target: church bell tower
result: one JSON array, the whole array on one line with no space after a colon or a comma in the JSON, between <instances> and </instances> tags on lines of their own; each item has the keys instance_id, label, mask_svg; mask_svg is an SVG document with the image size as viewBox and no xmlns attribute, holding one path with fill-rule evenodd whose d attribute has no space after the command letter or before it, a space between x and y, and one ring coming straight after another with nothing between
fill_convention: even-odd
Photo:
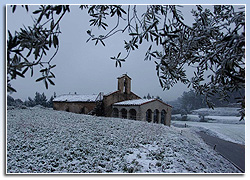
<instances>
[{"instance_id":1,"label":"church bell tower","mask_svg":"<svg viewBox=\"0 0 250 180\"><path fill-rule=\"evenodd\" d=\"M131 81L132 79L126 74L124 74L116 79L118 79L118 91L119 91L125 94L130 94L131 92Z\"/></svg>"}]
</instances>

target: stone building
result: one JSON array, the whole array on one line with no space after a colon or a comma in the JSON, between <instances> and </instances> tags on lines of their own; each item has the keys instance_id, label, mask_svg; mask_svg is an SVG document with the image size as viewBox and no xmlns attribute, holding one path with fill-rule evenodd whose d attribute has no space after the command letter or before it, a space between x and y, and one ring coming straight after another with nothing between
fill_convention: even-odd
<instances>
[{"instance_id":1,"label":"stone building","mask_svg":"<svg viewBox=\"0 0 250 180\"><path fill-rule=\"evenodd\" d=\"M163 124L170 126L171 122L171 111L172 107L169 105L160 100L156 99L137 99L135 100L131 100L115 103L113 105L113 112L112 116L115 117L144 121L156 123Z\"/></svg>"},{"instance_id":2,"label":"stone building","mask_svg":"<svg viewBox=\"0 0 250 180\"><path fill-rule=\"evenodd\" d=\"M98 104L102 102L102 98L100 94L98 95L88 95L70 94L64 94L66 95L61 95L57 97L53 100L53 109L55 110L59 110L64 111L77 113L84 114L88 114L95 109L98 105Z\"/></svg>"},{"instance_id":3,"label":"stone building","mask_svg":"<svg viewBox=\"0 0 250 180\"><path fill-rule=\"evenodd\" d=\"M118 78L118 87L117 91L107 94L100 93L97 95L83 95L73 94L63 95L56 97L53 101L53 108L56 110L61 110L70 112L86 114L102 116L111 117L117 117L150 122L164 124L170 126L171 122L171 111L172 107L164 102L157 99L142 99L137 95L131 91L131 78L126 74L125 74Z\"/></svg>"},{"instance_id":4,"label":"stone building","mask_svg":"<svg viewBox=\"0 0 250 180\"><path fill-rule=\"evenodd\" d=\"M112 105L117 102L126 101L124 100L140 99L140 97L132 92L131 89L131 78L126 74L125 74L120 77L116 78L118 79L118 90L114 92L107 94L103 96L104 114L105 116L110 117L112 114Z\"/></svg>"}]
</instances>

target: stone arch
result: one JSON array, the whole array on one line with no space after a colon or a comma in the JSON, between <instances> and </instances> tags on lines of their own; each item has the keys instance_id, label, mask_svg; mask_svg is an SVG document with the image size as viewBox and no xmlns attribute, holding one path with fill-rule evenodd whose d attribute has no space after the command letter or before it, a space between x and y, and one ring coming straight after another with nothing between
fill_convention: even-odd
<instances>
[{"instance_id":1,"label":"stone arch","mask_svg":"<svg viewBox=\"0 0 250 180\"><path fill-rule=\"evenodd\" d=\"M113 108L113 117L119 117L119 110L117 108Z\"/></svg>"},{"instance_id":2,"label":"stone arch","mask_svg":"<svg viewBox=\"0 0 250 180\"><path fill-rule=\"evenodd\" d=\"M161 124L165 124L166 120L166 111L163 109L161 112Z\"/></svg>"},{"instance_id":3,"label":"stone arch","mask_svg":"<svg viewBox=\"0 0 250 180\"><path fill-rule=\"evenodd\" d=\"M146 120L147 122L151 122L152 120L152 110L150 109L149 108L146 112Z\"/></svg>"},{"instance_id":4,"label":"stone arch","mask_svg":"<svg viewBox=\"0 0 250 180\"><path fill-rule=\"evenodd\" d=\"M86 108L84 107L82 107L80 111L81 114L85 114L86 112Z\"/></svg>"},{"instance_id":5,"label":"stone arch","mask_svg":"<svg viewBox=\"0 0 250 180\"><path fill-rule=\"evenodd\" d=\"M127 94L126 93L127 85L127 79L125 77L124 80L123 93Z\"/></svg>"},{"instance_id":6,"label":"stone arch","mask_svg":"<svg viewBox=\"0 0 250 180\"><path fill-rule=\"evenodd\" d=\"M121 111L121 118L127 119L127 110L124 108L122 108Z\"/></svg>"},{"instance_id":7,"label":"stone arch","mask_svg":"<svg viewBox=\"0 0 250 180\"><path fill-rule=\"evenodd\" d=\"M129 119L137 120L136 119L136 115L137 113L135 109L130 109L129 112Z\"/></svg>"},{"instance_id":8,"label":"stone arch","mask_svg":"<svg viewBox=\"0 0 250 180\"><path fill-rule=\"evenodd\" d=\"M157 109L155 109L154 114L154 121L152 122L156 123L159 123L159 110Z\"/></svg>"},{"instance_id":9,"label":"stone arch","mask_svg":"<svg viewBox=\"0 0 250 180\"><path fill-rule=\"evenodd\" d=\"M69 109L68 105L65 110L66 112L70 112Z\"/></svg>"}]
</instances>

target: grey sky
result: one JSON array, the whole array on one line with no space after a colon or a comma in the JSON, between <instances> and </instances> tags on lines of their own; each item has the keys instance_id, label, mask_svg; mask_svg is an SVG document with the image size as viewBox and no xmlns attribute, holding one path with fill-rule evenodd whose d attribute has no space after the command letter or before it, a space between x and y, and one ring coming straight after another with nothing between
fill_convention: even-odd
<instances>
[{"instance_id":1,"label":"grey sky","mask_svg":"<svg viewBox=\"0 0 250 180\"><path fill-rule=\"evenodd\" d=\"M124 39L128 36L125 34L118 34L105 41L106 46L105 47L100 44L95 46L93 41L86 43L88 36L86 32L89 29L97 29L94 27L90 27L89 24L90 17L87 15L86 10L81 11L78 6L71 6L71 12L66 15L62 20L60 25L62 33L59 37L60 46L59 51L53 61L53 63L57 65L53 72L56 76L55 82L56 86L49 86L48 91L45 87L43 83L36 83L35 81L40 75L38 66L33 78L30 77L30 72L26 72L26 78L20 78L12 81L12 86L17 89L17 93L10 94L15 98L20 98L24 101L28 97L34 97L35 92L44 92L49 98L55 91L57 95L77 92L79 94L96 94L100 92L108 93L117 90L117 77L126 72L132 79L132 91L142 97L149 93L155 96L160 96L163 100L168 101L174 100L182 94L184 90L187 91L186 85L179 84L167 91L163 91L159 83L156 73L154 61L144 61L144 56L149 44L143 43L138 50L132 52L126 62L122 64L122 67L115 68L115 62L110 59L111 56L116 56L120 51L124 56L126 53L123 47L124 47ZM9 7L7 7L7 29L11 30L12 33L24 25L32 24L31 13L32 12L26 13L25 9L19 7L13 15ZM182 8L185 18L190 20L190 6L187 8ZM100 34L103 32L94 30L96 34ZM111 28L113 22L108 22ZM188 74L192 74L191 70Z\"/></svg>"}]
</instances>

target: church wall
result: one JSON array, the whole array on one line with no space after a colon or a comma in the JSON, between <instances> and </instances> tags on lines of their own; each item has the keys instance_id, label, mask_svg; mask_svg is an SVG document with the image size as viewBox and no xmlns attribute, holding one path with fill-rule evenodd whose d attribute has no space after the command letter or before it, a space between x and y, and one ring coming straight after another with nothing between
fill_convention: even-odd
<instances>
[{"instance_id":1,"label":"church wall","mask_svg":"<svg viewBox=\"0 0 250 180\"><path fill-rule=\"evenodd\" d=\"M107 96L104 96L103 99L104 106L105 116L108 117L112 116L112 104L116 103L117 102L126 101L124 100L140 99L140 97L131 92L130 94L126 94L119 91L116 92L111 94Z\"/></svg>"},{"instance_id":2,"label":"church wall","mask_svg":"<svg viewBox=\"0 0 250 180\"><path fill-rule=\"evenodd\" d=\"M147 121L146 118L146 113L149 108L152 112L152 115L151 116L153 121L154 117L154 111L157 109L159 112L159 123L162 123L160 122L161 112L163 110L165 110L166 114L165 120L164 124L170 126L171 122L171 113L172 107L165 104L157 100L155 100L155 101L147 103L141 105L141 117L143 121Z\"/></svg>"},{"instance_id":3,"label":"church wall","mask_svg":"<svg viewBox=\"0 0 250 180\"><path fill-rule=\"evenodd\" d=\"M53 102L53 109L56 110L66 111L76 113L83 114L87 114L92 110L95 108L96 104L95 102Z\"/></svg>"},{"instance_id":4,"label":"church wall","mask_svg":"<svg viewBox=\"0 0 250 180\"><path fill-rule=\"evenodd\" d=\"M132 109L136 110L136 120L147 121L147 110L149 110L151 119L150 123L156 123L161 124L162 116L161 112L164 110L166 112L164 120L164 125L170 126L171 122L171 111L172 107L165 104L160 101L156 100L151 102L150 102L140 105L113 105L113 110L114 108L118 109L119 113L119 115L118 117L122 118L122 109L126 109L127 113L127 119L131 119L129 117L129 111ZM154 114L155 110L158 110L158 117L156 122L154 122ZM113 113L112 116L114 116Z\"/></svg>"},{"instance_id":5,"label":"church wall","mask_svg":"<svg viewBox=\"0 0 250 180\"><path fill-rule=\"evenodd\" d=\"M136 112L136 119L134 120L138 120L142 119L140 117L141 115L140 114L141 110L140 112L140 106L134 106L124 105L122 106L116 105L111 106L114 108L112 109L117 108L119 112L119 116L117 117L122 118L122 112L121 114L122 109L126 109L127 113L127 119L130 119L129 114L130 116L130 112L128 112L132 109L134 109ZM113 113L111 116L114 117Z\"/></svg>"}]
</instances>

